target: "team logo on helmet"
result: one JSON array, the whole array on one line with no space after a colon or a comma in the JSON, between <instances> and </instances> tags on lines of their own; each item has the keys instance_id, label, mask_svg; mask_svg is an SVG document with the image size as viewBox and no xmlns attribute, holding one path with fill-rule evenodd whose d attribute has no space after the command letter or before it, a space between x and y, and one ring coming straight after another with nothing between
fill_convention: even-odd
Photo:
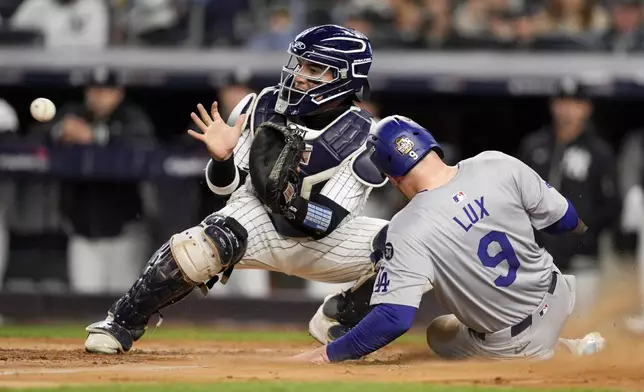
<instances>
[{"instance_id":1,"label":"team logo on helmet","mask_svg":"<svg viewBox=\"0 0 644 392\"><path fill-rule=\"evenodd\" d=\"M404 155L409 154L413 149L415 145L413 141L406 137L400 137L395 140L396 146L396 150L399 154Z\"/></svg>"},{"instance_id":2,"label":"team logo on helmet","mask_svg":"<svg viewBox=\"0 0 644 392\"><path fill-rule=\"evenodd\" d=\"M306 46L303 42L299 41L295 41L292 45L294 49L302 50L306 48Z\"/></svg>"}]
</instances>

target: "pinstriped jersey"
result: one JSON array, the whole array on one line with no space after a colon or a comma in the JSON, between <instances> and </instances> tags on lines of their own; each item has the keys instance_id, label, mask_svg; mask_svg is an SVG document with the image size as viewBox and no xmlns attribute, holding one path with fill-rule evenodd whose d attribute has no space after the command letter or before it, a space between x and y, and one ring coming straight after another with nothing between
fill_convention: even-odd
<instances>
[{"instance_id":1,"label":"pinstriped jersey","mask_svg":"<svg viewBox=\"0 0 644 392\"><path fill-rule=\"evenodd\" d=\"M390 303L417 307L429 282L433 286L438 301L464 324L478 332L494 332L519 323L536 309L547 291L554 266L552 256L535 243L533 227L539 230L551 225L563 217L568 207L567 200L523 162L502 153L490 151L460 162L457 174L446 184L436 189L419 193L391 221L387 235L384 259L374 286L371 304Z\"/></svg>"},{"instance_id":2,"label":"pinstriped jersey","mask_svg":"<svg viewBox=\"0 0 644 392\"><path fill-rule=\"evenodd\" d=\"M302 180L302 196L310 200L318 194L327 197L348 211L350 216L357 216L364 206L372 187L357 178L352 167L351 156L356 154L363 145L373 123L369 114L356 107L353 107L340 116L323 130L316 130L297 125L304 131L307 149L300 167ZM250 108L251 116L234 151L235 164L242 170L249 171L249 154L255 127L265 120L280 123L290 123L289 119L273 112L275 88L270 87L263 90ZM244 186L253 187L249 178Z\"/></svg>"}]
</instances>

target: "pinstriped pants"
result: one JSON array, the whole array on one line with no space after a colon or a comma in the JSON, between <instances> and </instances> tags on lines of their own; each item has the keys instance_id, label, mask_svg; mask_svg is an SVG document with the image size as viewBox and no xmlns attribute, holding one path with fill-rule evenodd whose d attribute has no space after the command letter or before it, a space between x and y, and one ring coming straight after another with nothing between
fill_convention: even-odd
<instances>
[{"instance_id":1,"label":"pinstriped pants","mask_svg":"<svg viewBox=\"0 0 644 392\"><path fill-rule=\"evenodd\" d=\"M236 269L260 269L279 272L310 280L328 283L342 283L353 282L373 270L370 255L372 251L372 240L379 230L389 222L384 220L366 217L347 217L334 231L324 238L320 239L285 237L276 232L265 207L246 186L242 186L233 194L225 207L214 214L234 218L248 231L248 244L246 252L241 261L236 265Z\"/></svg>"}]
</instances>

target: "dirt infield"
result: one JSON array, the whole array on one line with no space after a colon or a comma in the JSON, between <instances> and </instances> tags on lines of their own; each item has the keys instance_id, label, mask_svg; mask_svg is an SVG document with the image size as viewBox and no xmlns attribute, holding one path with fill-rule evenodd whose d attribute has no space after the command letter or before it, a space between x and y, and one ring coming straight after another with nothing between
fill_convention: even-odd
<instances>
[{"instance_id":1,"label":"dirt infield","mask_svg":"<svg viewBox=\"0 0 644 392\"><path fill-rule=\"evenodd\" d=\"M62 384L76 384L124 382L207 382L222 380L292 380L296 381L323 380L414 382L415 381L454 384L479 384L540 387L550 386L618 387L627 390L644 390L644 339L626 338L612 334L612 344L605 352L596 357L574 358L562 352L553 361L546 363L523 363L445 362L431 355L422 346L396 345L365 361L341 365L305 365L286 363L284 359L314 345L282 343L226 343L185 341L149 341L138 345L137 350L126 355L112 356L90 355L82 351L82 341L53 339L0 339L0 387L54 386Z\"/></svg>"},{"instance_id":2,"label":"dirt infield","mask_svg":"<svg viewBox=\"0 0 644 392\"><path fill-rule=\"evenodd\" d=\"M569 320L563 335L567 337L578 337L592 330L599 331L607 338L608 344L605 351L593 357L574 357L561 350L552 361L541 363L517 362L446 362L432 355L424 344L396 344L363 361L339 365L319 365L295 364L284 359L316 345L313 343L271 343L161 340L146 336L130 354L114 356L93 355L82 352L83 339L36 339L10 338L0 339L0 387L55 386L63 384L102 384L116 382L190 382L279 380L284 381L355 381L422 382L529 387L607 387L633 391L638 390L644 391L644 336L631 336L620 327L623 315L634 308L636 301L632 288L621 277L618 282L605 286L610 294L598 293L603 301L597 305L593 316L583 321L576 319Z\"/></svg>"}]
</instances>

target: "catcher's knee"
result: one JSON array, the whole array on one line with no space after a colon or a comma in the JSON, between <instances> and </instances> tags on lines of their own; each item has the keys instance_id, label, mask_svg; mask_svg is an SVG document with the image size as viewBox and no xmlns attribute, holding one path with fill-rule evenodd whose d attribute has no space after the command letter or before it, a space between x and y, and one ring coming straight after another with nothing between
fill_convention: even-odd
<instances>
[{"instance_id":1,"label":"catcher's knee","mask_svg":"<svg viewBox=\"0 0 644 392\"><path fill-rule=\"evenodd\" d=\"M370 300L375 278L375 274L370 274L357 281L351 289L334 295L327 296L309 323L309 332L315 339L324 344L329 343L339 338L345 334L356 325L371 311Z\"/></svg>"},{"instance_id":2,"label":"catcher's knee","mask_svg":"<svg viewBox=\"0 0 644 392\"><path fill-rule=\"evenodd\" d=\"M200 225L186 230L173 236L170 240L172 253L177 263L187 278L196 283L201 284L240 261L246 251L248 234L244 227L233 218L227 217L211 216Z\"/></svg>"}]
</instances>

